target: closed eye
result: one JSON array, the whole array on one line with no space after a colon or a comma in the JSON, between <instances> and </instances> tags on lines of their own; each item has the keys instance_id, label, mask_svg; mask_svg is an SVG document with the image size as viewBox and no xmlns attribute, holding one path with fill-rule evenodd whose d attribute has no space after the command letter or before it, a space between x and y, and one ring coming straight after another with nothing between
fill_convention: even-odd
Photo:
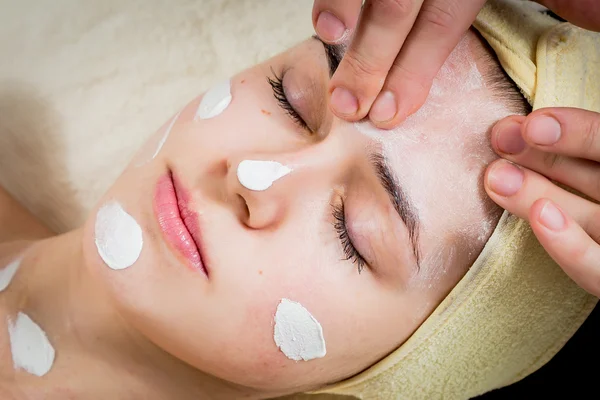
<instances>
[{"instance_id":1,"label":"closed eye","mask_svg":"<svg viewBox=\"0 0 600 400\"><path fill-rule=\"evenodd\" d=\"M283 79L285 74L285 70L279 77L271 68L272 74L273 72L273 77L267 77L267 80L272 89L275 98L278 104L291 119L302 129L310 133L313 133L306 122L301 116L294 108L289 101L285 92L285 89L283 85Z\"/></svg>"}]
</instances>

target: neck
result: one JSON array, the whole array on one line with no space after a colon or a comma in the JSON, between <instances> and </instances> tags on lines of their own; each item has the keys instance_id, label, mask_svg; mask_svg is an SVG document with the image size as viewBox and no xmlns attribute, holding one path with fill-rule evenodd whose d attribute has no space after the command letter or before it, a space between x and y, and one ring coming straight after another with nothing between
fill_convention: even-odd
<instances>
[{"instance_id":1,"label":"neck","mask_svg":"<svg viewBox=\"0 0 600 400\"><path fill-rule=\"evenodd\" d=\"M27 253L9 289L3 294L7 312L12 319L19 312L25 313L45 331L56 352L56 358L51 370L42 379L20 370L15 374L15 380L26 398L35 398L42 391L46 398L90 398L90 392L99 398L112 398L126 394L125 398L163 399L168 398L186 399L257 398L257 394L206 375L166 353L142 336L126 321L121 317L108 294L93 279L86 267L81 246L81 230L32 244Z\"/></svg>"}]
</instances>

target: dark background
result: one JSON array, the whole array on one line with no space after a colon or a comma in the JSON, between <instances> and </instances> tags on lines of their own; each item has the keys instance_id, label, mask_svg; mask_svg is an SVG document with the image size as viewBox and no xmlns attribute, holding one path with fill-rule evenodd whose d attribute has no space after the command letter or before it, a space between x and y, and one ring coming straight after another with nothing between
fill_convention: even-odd
<instances>
[{"instance_id":1,"label":"dark background","mask_svg":"<svg viewBox=\"0 0 600 400\"><path fill-rule=\"evenodd\" d=\"M539 370L513 385L490 392L473 399L480 400L518 399L525 398L565 398L574 399L600 398L600 349L600 305L597 305L589 317L575 334L551 361Z\"/></svg>"}]
</instances>

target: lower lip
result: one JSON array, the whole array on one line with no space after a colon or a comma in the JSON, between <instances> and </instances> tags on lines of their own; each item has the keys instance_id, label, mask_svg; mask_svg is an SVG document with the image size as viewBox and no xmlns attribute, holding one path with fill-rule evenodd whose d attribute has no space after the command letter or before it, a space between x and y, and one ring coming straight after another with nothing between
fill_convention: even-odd
<instances>
[{"instance_id":1,"label":"lower lip","mask_svg":"<svg viewBox=\"0 0 600 400\"><path fill-rule=\"evenodd\" d=\"M200 254L198 242L199 237L198 216L196 212L189 208L189 198L188 194L177 182L175 177L170 173L160 178L157 184L154 199L154 210L161 229L168 243L180 253L185 259L189 267L195 272L200 271L209 276L204 265Z\"/></svg>"}]
</instances>

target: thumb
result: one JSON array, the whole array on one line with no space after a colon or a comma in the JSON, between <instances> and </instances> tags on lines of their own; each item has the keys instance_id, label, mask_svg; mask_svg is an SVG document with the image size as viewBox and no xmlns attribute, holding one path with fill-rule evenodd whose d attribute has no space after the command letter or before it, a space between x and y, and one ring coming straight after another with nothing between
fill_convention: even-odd
<instances>
[{"instance_id":1,"label":"thumb","mask_svg":"<svg viewBox=\"0 0 600 400\"><path fill-rule=\"evenodd\" d=\"M600 1L594 0L535 0L539 3L550 9L555 13L569 22L582 28L594 31L600 31Z\"/></svg>"}]
</instances>

